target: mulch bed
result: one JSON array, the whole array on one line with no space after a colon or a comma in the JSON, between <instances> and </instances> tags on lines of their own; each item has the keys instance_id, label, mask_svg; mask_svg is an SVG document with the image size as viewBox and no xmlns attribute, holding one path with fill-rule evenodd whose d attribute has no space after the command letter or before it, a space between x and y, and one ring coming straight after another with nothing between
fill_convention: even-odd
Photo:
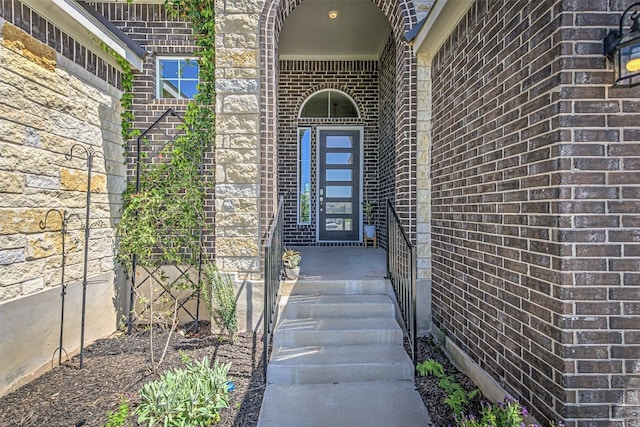
<instances>
[{"instance_id":1,"label":"mulch bed","mask_svg":"<svg viewBox=\"0 0 640 427\"><path fill-rule=\"evenodd\" d=\"M416 388L419 392L430 414L433 425L440 427L456 426L456 422L450 409L444 402L448 395L438 386L439 380L432 376L420 377L416 371ZM457 383L459 383L463 388L467 392L477 388L476 384L464 374L459 371L449 360L439 346L435 344L431 338L422 337L418 339L417 348L417 359L418 363L422 362L428 359L432 359L442 364L446 375L452 375ZM470 413L479 414L481 410L481 404L484 397L479 393L470 403L469 408Z\"/></svg>"},{"instance_id":2,"label":"mulch bed","mask_svg":"<svg viewBox=\"0 0 640 427\"><path fill-rule=\"evenodd\" d=\"M117 410L122 397L129 398L132 407L138 403L137 394L143 383L159 378L149 370L150 336L149 331L140 331L129 335L119 334L97 341L85 350L84 369L79 370L79 359L75 357L8 395L0 398L0 426L103 426L107 419L107 412ZM230 408L222 410L220 426L256 426L265 387L262 377L261 356L262 347L261 334L240 333L233 344L226 339L204 332L196 335L180 332L172 336L166 358L160 367L162 371L183 366L180 355L187 355L193 360L200 360L206 356L220 362L232 362L229 374L235 384L235 391L231 392ZM416 377L416 386L431 415L434 426L456 425L448 408L443 402L446 397L433 377ZM468 390L476 387L471 381L455 369L441 351L430 339L420 338L418 345L418 362L432 358L444 365L446 373L455 375L457 381ZM155 338L156 358L160 356L167 334L163 331L158 331ZM129 425L137 425L132 415ZM205 325L201 331L210 329Z\"/></svg>"},{"instance_id":3,"label":"mulch bed","mask_svg":"<svg viewBox=\"0 0 640 427\"><path fill-rule=\"evenodd\" d=\"M159 377L150 372L150 335L147 330L129 335L118 334L106 339L99 340L85 350L84 368L80 371L78 356L74 358L8 395L0 399L0 426L104 426L109 411L116 411L123 396L131 400L132 407L138 402L137 394L142 385ZM194 336L180 331L172 336L167 354L159 371L182 367L181 355L186 355L193 360L200 360L206 356L220 362L232 362L229 377L235 382L235 391L230 393L231 400L229 409L222 410L220 426L253 426L257 424L264 388L261 365L262 337L251 333L239 334L233 344L229 340L203 332ZM157 331L155 338L156 360L160 357L167 335L166 331ZM210 326L204 325L200 331L208 331ZM135 425L134 417L130 417L131 425Z\"/></svg>"}]
</instances>

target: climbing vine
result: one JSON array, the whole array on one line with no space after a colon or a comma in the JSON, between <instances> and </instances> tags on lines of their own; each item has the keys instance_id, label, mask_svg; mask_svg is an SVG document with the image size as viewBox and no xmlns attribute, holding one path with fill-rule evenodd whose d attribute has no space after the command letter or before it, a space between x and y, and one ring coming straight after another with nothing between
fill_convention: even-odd
<instances>
[{"instance_id":1,"label":"climbing vine","mask_svg":"<svg viewBox=\"0 0 640 427\"><path fill-rule=\"evenodd\" d=\"M205 152L213 145L215 137L215 25L214 2L210 0L165 0L165 6L174 16L190 22L198 49L199 79L198 90L193 101L188 104L185 116L184 134L165 146L154 163L144 162L139 190L130 184L123 196L124 209L118 227L120 260L129 264L131 255L135 255L139 264L148 266L163 263L182 263L193 264L198 260L195 256L200 250L200 236L198 231L205 226L204 218L205 182L202 167ZM123 107L131 105L132 98L123 98Z\"/></svg>"}]
</instances>

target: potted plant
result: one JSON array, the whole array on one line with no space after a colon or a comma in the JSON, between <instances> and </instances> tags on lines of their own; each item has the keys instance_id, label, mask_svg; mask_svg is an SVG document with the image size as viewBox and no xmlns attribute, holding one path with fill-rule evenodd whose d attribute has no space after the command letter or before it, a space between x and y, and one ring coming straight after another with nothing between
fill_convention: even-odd
<instances>
[{"instance_id":1,"label":"potted plant","mask_svg":"<svg viewBox=\"0 0 640 427\"><path fill-rule=\"evenodd\" d=\"M377 202L374 200L368 200L363 203L363 209L365 220L364 230L366 238L374 238L376 234L376 227L374 222L374 218Z\"/></svg>"},{"instance_id":2,"label":"potted plant","mask_svg":"<svg viewBox=\"0 0 640 427\"><path fill-rule=\"evenodd\" d=\"M289 280L293 280L297 279L300 269L301 256L299 251L289 249L285 249L282 259L283 261L283 268L285 277Z\"/></svg>"}]
</instances>

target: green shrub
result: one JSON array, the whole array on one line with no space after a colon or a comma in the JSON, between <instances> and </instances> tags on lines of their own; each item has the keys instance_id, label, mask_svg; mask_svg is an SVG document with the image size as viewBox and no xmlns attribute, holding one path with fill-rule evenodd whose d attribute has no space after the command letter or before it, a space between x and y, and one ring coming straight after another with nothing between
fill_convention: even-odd
<instances>
[{"instance_id":1,"label":"green shrub","mask_svg":"<svg viewBox=\"0 0 640 427\"><path fill-rule=\"evenodd\" d=\"M117 410L112 412L108 412L107 421L104 427L123 427L129 415L130 411L130 407L127 398L122 398L121 402Z\"/></svg>"},{"instance_id":2,"label":"green shrub","mask_svg":"<svg viewBox=\"0 0 640 427\"><path fill-rule=\"evenodd\" d=\"M219 409L229 408L228 393L229 386L227 375L231 364L218 364L216 360L211 368L209 359L205 357L201 362L187 362L184 369L178 369L164 373L159 380L150 382L144 385L140 392L141 404L136 408L135 412L138 417L138 423L151 427L159 424L165 426L207 426L220 421Z\"/></svg>"},{"instance_id":3,"label":"green shrub","mask_svg":"<svg viewBox=\"0 0 640 427\"><path fill-rule=\"evenodd\" d=\"M203 284L202 290L208 310L212 320L222 331L226 330L232 342L233 342L238 329L237 316L237 307L235 291L233 286L233 282L230 275L219 271L217 267L214 263L206 263L205 270L206 279Z\"/></svg>"}]
</instances>

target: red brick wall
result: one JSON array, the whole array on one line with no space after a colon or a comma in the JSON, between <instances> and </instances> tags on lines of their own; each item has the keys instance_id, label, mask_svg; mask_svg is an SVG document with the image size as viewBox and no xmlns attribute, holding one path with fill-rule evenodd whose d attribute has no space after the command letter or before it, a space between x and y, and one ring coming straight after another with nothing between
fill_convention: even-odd
<instances>
[{"instance_id":1,"label":"red brick wall","mask_svg":"<svg viewBox=\"0 0 640 427\"><path fill-rule=\"evenodd\" d=\"M630 1L477 1L433 60L433 322L516 397L522 399L540 420L565 420L569 426L637 426L640 413L638 359L640 355L640 261L637 243L640 239L640 155L637 89L614 89L612 68L602 54L602 40Z\"/></svg>"}]
</instances>

